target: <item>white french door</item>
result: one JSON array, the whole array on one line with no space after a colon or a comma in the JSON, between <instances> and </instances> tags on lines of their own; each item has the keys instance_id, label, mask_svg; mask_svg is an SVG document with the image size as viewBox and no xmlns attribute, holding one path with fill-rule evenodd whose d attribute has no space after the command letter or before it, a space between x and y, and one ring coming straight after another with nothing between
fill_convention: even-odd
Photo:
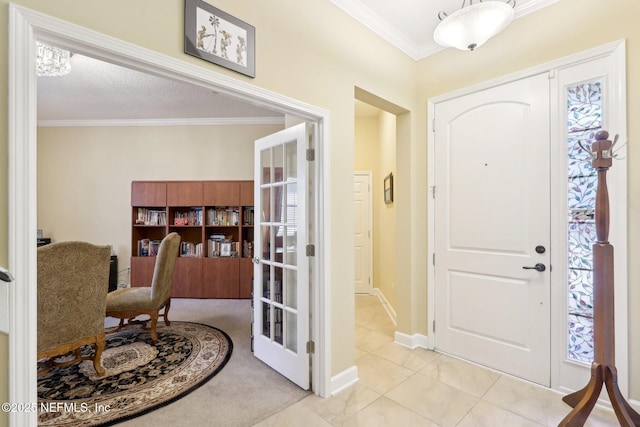
<instances>
[{"instance_id":1,"label":"white french door","mask_svg":"<svg viewBox=\"0 0 640 427\"><path fill-rule=\"evenodd\" d=\"M435 274L435 349L547 386L550 386L550 169L549 78L545 73L435 104L435 184L437 189L435 203L435 251L436 255Z\"/></svg>"},{"instance_id":2,"label":"white french door","mask_svg":"<svg viewBox=\"0 0 640 427\"><path fill-rule=\"evenodd\" d=\"M308 219L306 143L310 129L303 123L257 140L255 147L255 209L256 215L254 235L254 302L253 335L255 356L304 389L310 389L310 363L307 345L309 338L309 276L308 260L306 256Z\"/></svg>"}]
</instances>

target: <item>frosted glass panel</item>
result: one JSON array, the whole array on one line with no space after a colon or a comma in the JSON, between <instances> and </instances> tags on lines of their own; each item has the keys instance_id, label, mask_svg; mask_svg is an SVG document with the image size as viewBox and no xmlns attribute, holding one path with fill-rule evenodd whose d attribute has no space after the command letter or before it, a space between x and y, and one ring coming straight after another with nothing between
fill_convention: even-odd
<instances>
[{"instance_id":1,"label":"frosted glass panel","mask_svg":"<svg viewBox=\"0 0 640 427\"><path fill-rule=\"evenodd\" d=\"M567 217L568 275L567 279L568 323L567 333L568 341L568 358L579 362L590 363L593 359L593 271L592 248L596 241L595 224L595 200L598 181L597 174L591 163L591 156L580 145L589 149L595 140L595 135L602 127L602 82L598 80L569 86L566 93L567 107L567 204L568 208Z\"/></svg>"},{"instance_id":2,"label":"frosted glass panel","mask_svg":"<svg viewBox=\"0 0 640 427\"><path fill-rule=\"evenodd\" d=\"M601 87L602 85L600 81L589 82L569 87L567 91L568 117L568 129L570 133L573 132L599 128L602 126L602 110Z\"/></svg>"},{"instance_id":3,"label":"frosted glass panel","mask_svg":"<svg viewBox=\"0 0 640 427\"><path fill-rule=\"evenodd\" d=\"M568 349L569 357L574 360L586 363L592 363L594 355L593 338L593 318L583 316L569 315L569 323L568 327L569 333Z\"/></svg>"}]
</instances>

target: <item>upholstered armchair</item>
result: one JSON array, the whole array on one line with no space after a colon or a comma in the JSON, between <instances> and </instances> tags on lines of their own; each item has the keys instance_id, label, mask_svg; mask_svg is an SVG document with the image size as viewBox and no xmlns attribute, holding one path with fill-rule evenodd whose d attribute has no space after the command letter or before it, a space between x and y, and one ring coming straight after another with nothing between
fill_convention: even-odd
<instances>
[{"instance_id":1,"label":"upholstered armchair","mask_svg":"<svg viewBox=\"0 0 640 427\"><path fill-rule=\"evenodd\" d=\"M166 325L170 325L168 314L170 308L171 298L170 299L174 271L180 243L180 236L173 231L161 241L156 259L151 287L133 287L115 290L107 295L106 316L120 319L119 327L109 332L117 332L129 324L141 323L145 324L151 320L150 330L152 340L155 344L158 340L156 329L158 318L162 317ZM136 316L148 315L149 319L141 321L135 321Z\"/></svg>"},{"instance_id":2,"label":"upholstered armchair","mask_svg":"<svg viewBox=\"0 0 640 427\"><path fill-rule=\"evenodd\" d=\"M105 347L104 319L103 315L106 305L109 277L111 248L107 246L98 246L85 242L75 242L71 241L51 244L37 248L37 355L39 363L38 376L48 372L52 366L67 366L82 360L93 360L94 368L99 376L104 375L105 371L100 362L100 357ZM81 347L88 344L95 345L94 356L81 356ZM55 358L74 352L73 360L57 363Z\"/></svg>"}]
</instances>

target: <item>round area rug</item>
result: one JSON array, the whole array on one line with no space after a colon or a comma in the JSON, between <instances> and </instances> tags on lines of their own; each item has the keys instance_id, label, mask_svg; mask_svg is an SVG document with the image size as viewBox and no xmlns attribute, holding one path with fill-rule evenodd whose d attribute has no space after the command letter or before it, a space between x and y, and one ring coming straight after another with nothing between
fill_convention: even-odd
<instances>
[{"instance_id":1,"label":"round area rug","mask_svg":"<svg viewBox=\"0 0 640 427\"><path fill-rule=\"evenodd\" d=\"M202 324L183 322L171 322L171 327L157 325L158 342L154 346L149 331L134 326L107 336L106 348L100 359L107 373L102 377L98 377L91 361L86 361L64 368L52 368L50 372L38 378L38 426L106 426L138 416L169 403L184 396L206 382L224 367L231 355L233 345L228 335L219 329ZM91 354L92 348L85 346L82 354Z\"/></svg>"}]
</instances>

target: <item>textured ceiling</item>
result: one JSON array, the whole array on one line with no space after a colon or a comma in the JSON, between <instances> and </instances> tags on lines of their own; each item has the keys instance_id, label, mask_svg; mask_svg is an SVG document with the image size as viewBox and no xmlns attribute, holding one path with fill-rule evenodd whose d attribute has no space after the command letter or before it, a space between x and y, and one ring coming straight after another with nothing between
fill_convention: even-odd
<instances>
[{"instance_id":1,"label":"textured ceiling","mask_svg":"<svg viewBox=\"0 0 640 427\"><path fill-rule=\"evenodd\" d=\"M281 118L282 114L262 108L195 86L154 76L118 66L81 55L73 55L71 59L71 74L59 77L38 77L38 119L40 123L48 121L81 121L102 120L106 121L164 119L260 118Z\"/></svg>"}]
</instances>

